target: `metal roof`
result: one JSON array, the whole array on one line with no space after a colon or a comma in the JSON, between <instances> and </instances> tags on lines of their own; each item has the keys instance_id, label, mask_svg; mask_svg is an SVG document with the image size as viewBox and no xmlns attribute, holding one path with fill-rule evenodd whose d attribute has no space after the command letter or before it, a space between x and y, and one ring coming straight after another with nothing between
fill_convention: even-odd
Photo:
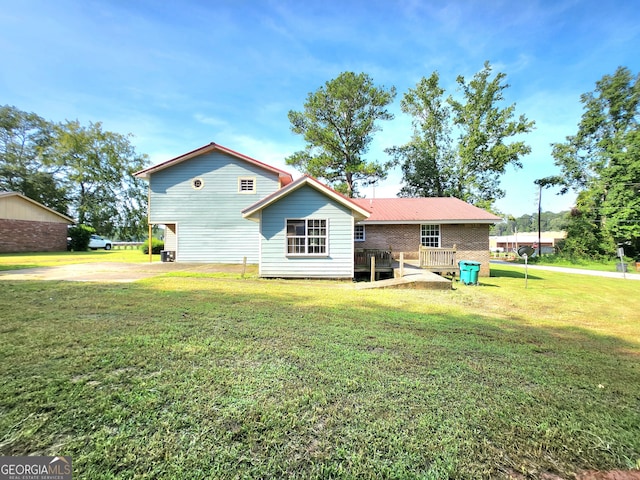
<instances>
[{"instance_id":1,"label":"metal roof","mask_svg":"<svg viewBox=\"0 0 640 480\"><path fill-rule=\"evenodd\" d=\"M370 217L360 223L366 224L395 224L418 223L480 223L493 224L501 221L501 218L461 200L453 197L431 197L427 198L409 198L353 199L359 205L371 211Z\"/></svg>"}]
</instances>

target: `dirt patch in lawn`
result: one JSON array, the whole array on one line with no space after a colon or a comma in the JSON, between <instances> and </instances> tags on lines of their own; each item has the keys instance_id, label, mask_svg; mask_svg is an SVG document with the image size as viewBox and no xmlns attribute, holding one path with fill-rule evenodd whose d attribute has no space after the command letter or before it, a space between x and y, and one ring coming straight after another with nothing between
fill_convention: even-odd
<instances>
[{"instance_id":1,"label":"dirt patch in lawn","mask_svg":"<svg viewBox=\"0 0 640 480\"><path fill-rule=\"evenodd\" d=\"M233 273L242 274L244 265L224 264L197 264L191 263L157 262L136 264L132 263L99 262L93 263L74 264L52 267L44 267L4 271L0 272L0 280L44 280L98 282L131 282L171 272L214 273ZM255 273L256 268L252 264L246 267L247 274Z\"/></svg>"}]
</instances>

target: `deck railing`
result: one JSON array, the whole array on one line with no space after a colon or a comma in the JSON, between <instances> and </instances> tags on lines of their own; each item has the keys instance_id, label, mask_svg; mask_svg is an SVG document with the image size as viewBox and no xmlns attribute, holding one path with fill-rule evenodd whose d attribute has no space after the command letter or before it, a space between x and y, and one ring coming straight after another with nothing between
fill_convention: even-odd
<instances>
[{"instance_id":1,"label":"deck railing","mask_svg":"<svg viewBox=\"0 0 640 480\"><path fill-rule=\"evenodd\" d=\"M354 253L354 266L357 271L371 271L371 258L375 256L375 266L376 270L387 269L392 269L393 265L393 260L391 251L374 249L357 249Z\"/></svg>"},{"instance_id":2,"label":"deck railing","mask_svg":"<svg viewBox=\"0 0 640 480\"><path fill-rule=\"evenodd\" d=\"M456 247L452 248L440 248L420 246L419 254L420 268L428 269L434 271L455 271L459 269L456 259Z\"/></svg>"}]
</instances>

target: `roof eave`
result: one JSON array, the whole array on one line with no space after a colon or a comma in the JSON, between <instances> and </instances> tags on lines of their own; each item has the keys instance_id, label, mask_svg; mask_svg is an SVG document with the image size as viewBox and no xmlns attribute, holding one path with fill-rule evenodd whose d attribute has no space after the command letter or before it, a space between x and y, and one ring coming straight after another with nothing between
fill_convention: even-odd
<instances>
[{"instance_id":1,"label":"roof eave","mask_svg":"<svg viewBox=\"0 0 640 480\"><path fill-rule=\"evenodd\" d=\"M500 222L502 220L480 219L426 219L422 220L365 220L361 222L370 225L390 225L413 224L417 225L422 224L483 224L492 225Z\"/></svg>"},{"instance_id":2,"label":"roof eave","mask_svg":"<svg viewBox=\"0 0 640 480\"><path fill-rule=\"evenodd\" d=\"M48 211L53 214L54 214L68 222L70 224L75 224L77 221L48 207L24 195L17 192L0 192L0 196L7 197L16 196L25 200L43 209Z\"/></svg>"},{"instance_id":3,"label":"roof eave","mask_svg":"<svg viewBox=\"0 0 640 480\"><path fill-rule=\"evenodd\" d=\"M190 159L214 150L218 150L262 168L273 173L277 173L283 186L293 182L293 177L289 173L261 162L246 155L240 153L218 144L212 142L204 146L156 165L147 168L134 173L135 177L148 180L152 174L178 164Z\"/></svg>"},{"instance_id":4,"label":"roof eave","mask_svg":"<svg viewBox=\"0 0 640 480\"><path fill-rule=\"evenodd\" d=\"M259 201L253 205L243 210L242 214L244 218L256 221L255 216L265 208L274 203L305 185L315 189L328 196L337 202L350 209L356 219L362 219L366 218L370 215L369 211L361 207L354 202L343 196L309 176L303 176L282 189L275 192L271 195Z\"/></svg>"}]
</instances>

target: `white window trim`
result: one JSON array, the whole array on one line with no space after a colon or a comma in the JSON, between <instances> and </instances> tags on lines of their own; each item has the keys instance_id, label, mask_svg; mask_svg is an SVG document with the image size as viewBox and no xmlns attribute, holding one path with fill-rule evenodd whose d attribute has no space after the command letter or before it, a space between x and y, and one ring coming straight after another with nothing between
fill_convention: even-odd
<instances>
[{"instance_id":1,"label":"white window trim","mask_svg":"<svg viewBox=\"0 0 640 480\"><path fill-rule=\"evenodd\" d=\"M354 242L362 242L366 241L366 226L364 225L354 225ZM356 228L362 228L362 238L357 238L355 232Z\"/></svg>"},{"instance_id":2,"label":"white window trim","mask_svg":"<svg viewBox=\"0 0 640 480\"><path fill-rule=\"evenodd\" d=\"M285 257L308 258L324 258L329 257L329 239L330 223L328 218L285 218L284 225L285 243L284 241ZM325 227L326 231L325 240L325 253L290 253L289 251L288 242L289 238L287 231L288 221L305 221L305 250L308 250L308 222L316 220L325 221ZM300 236L295 238L301 238Z\"/></svg>"},{"instance_id":3,"label":"white window trim","mask_svg":"<svg viewBox=\"0 0 640 480\"><path fill-rule=\"evenodd\" d=\"M423 226L436 226L438 227L438 231L437 242L438 243L437 247L430 247L433 248L440 248L442 244L441 239L442 229L440 224L421 224L420 227L420 244L421 246L425 246L423 240L425 238L435 238L435 236L433 235L426 235L428 236L423 235Z\"/></svg>"},{"instance_id":4,"label":"white window trim","mask_svg":"<svg viewBox=\"0 0 640 480\"><path fill-rule=\"evenodd\" d=\"M242 177L238 177L238 193L241 194L256 194L256 177L248 177L244 176ZM252 183L252 189L250 190L242 190L241 186L243 181L251 181Z\"/></svg>"}]
</instances>

